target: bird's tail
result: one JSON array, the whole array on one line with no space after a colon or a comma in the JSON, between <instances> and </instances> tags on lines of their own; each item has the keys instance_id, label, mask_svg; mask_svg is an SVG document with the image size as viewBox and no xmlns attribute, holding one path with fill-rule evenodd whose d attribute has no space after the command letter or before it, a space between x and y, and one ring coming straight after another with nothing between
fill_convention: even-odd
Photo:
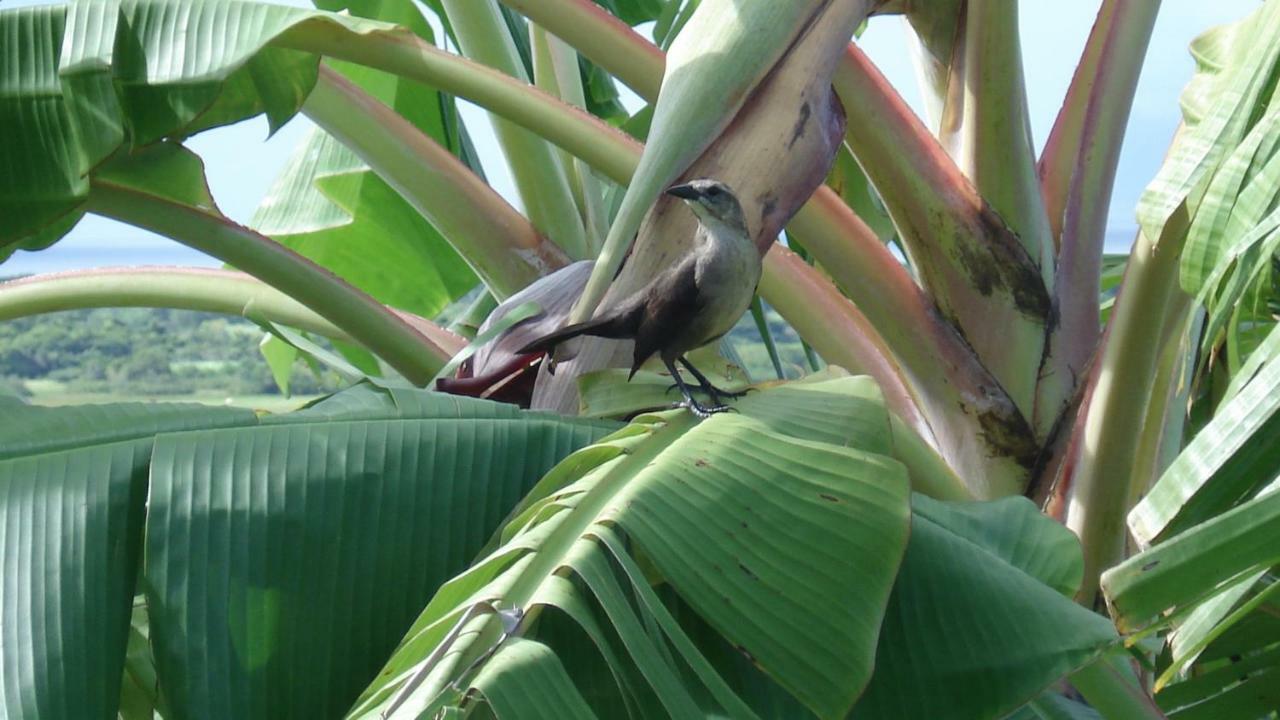
<instances>
[{"instance_id":1,"label":"bird's tail","mask_svg":"<svg viewBox=\"0 0 1280 720\"><path fill-rule=\"evenodd\" d=\"M552 351L563 342L579 336L586 335L597 337L617 339L633 337L640 318L639 312L620 312L592 319L581 323L571 324L550 333L529 343L517 351L518 354L538 354Z\"/></svg>"}]
</instances>

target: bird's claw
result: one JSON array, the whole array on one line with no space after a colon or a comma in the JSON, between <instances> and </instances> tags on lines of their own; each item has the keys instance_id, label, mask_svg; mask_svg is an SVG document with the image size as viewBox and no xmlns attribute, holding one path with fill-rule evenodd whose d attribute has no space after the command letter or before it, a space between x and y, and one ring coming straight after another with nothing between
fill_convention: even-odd
<instances>
[{"instance_id":1,"label":"bird's claw","mask_svg":"<svg viewBox=\"0 0 1280 720\"><path fill-rule=\"evenodd\" d=\"M705 406L695 400L689 399L675 403L672 407L688 409L692 414L701 419L706 419L715 414L727 412L738 413L737 409L726 405L720 404L709 406Z\"/></svg>"}]
</instances>

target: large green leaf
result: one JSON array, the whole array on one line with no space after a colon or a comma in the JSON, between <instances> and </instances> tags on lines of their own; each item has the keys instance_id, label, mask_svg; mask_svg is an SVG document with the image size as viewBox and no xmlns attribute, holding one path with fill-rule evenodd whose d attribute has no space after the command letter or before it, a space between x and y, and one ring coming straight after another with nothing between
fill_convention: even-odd
<instances>
[{"instance_id":1,"label":"large green leaf","mask_svg":"<svg viewBox=\"0 0 1280 720\"><path fill-rule=\"evenodd\" d=\"M313 129L297 150L265 198L252 223L256 229L327 268L384 303L426 317L433 317L476 284L476 275L432 226L383 180L374 174L354 153L319 129Z\"/></svg>"},{"instance_id":2,"label":"large green leaf","mask_svg":"<svg viewBox=\"0 0 1280 720\"><path fill-rule=\"evenodd\" d=\"M1201 523L1134 556L1103 574L1102 585L1118 627L1124 630L1139 629L1162 622L1161 613L1179 613L1212 595L1222 583L1237 580L1280 563L1280 493L1274 491L1274 484L1270 492L1265 491L1210 520Z\"/></svg>"},{"instance_id":3,"label":"large green leaf","mask_svg":"<svg viewBox=\"0 0 1280 720\"><path fill-rule=\"evenodd\" d=\"M88 174L120 148L133 148L165 138L179 138L265 112L274 129L290 119L315 83L317 58L311 54L268 46L269 42L289 30L337 25L353 32L387 31L391 26L312 10L232 0L191 3L174 0L114 0L0 10L0 34L8 51L0 55L0 123L7 131L0 151L0 214L7 219L0 231L0 252L7 256L14 242L48 229L69 230L88 192ZM45 232L36 242L47 244L57 237Z\"/></svg>"},{"instance_id":4,"label":"large green leaf","mask_svg":"<svg viewBox=\"0 0 1280 720\"><path fill-rule=\"evenodd\" d=\"M942 503L917 494L912 499L911 539L886 616L876 656L876 673L854 713L854 718L999 718L1030 700L1059 678L1086 665L1119 639L1109 621L1075 604L1069 597L1081 582L1082 560L1078 544L1070 531L1039 513L1031 502L1018 498L978 504Z\"/></svg>"},{"instance_id":5,"label":"large green leaf","mask_svg":"<svg viewBox=\"0 0 1280 720\"><path fill-rule=\"evenodd\" d=\"M0 55L0 125L6 128L6 142L0 144L0 213L7 219L0 233L0 261L12 250L5 246L62 219L63 232L79 218L76 208L88 191L87 171L111 153L124 138L123 127L113 116L119 113L118 100L95 67L91 48L99 48L100 42L86 42L69 45L69 54L79 55L66 64L67 81L59 77L59 52L68 20L66 7L39 7L0 11L0 37L6 38L6 48L13 48ZM82 34L102 37L115 29L114 3L101 3L101 13L91 13L87 5L72 16L72 26L83 28ZM96 102L68 102L63 95L63 81L77 94L93 98ZM22 246L31 249L44 246L51 240L41 237ZM97 34L89 31L97 23L105 26Z\"/></svg>"},{"instance_id":6,"label":"large green leaf","mask_svg":"<svg viewBox=\"0 0 1280 720\"><path fill-rule=\"evenodd\" d=\"M264 198L251 224L259 230L340 275L382 302L425 317L434 317L452 301L464 295L477 281L473 272L424 217L371 170L356 155L319 129L312 130ZM468 161L470 148L452 98L424 85L348 63L332 63L347 78L390 107L425 134ZM325 11L348 10L362 17L396 24L408 29L429 42L435 42L432 30L415 4L394 0L354 3L336 0L316 3Z\"/></svg>"},{"instance_id":7,"label":"large green leaf","mask_svg":"<svg viewBox=\"0 0 1280 720\"><path fill-rule=\"evenodd\" d=\"M857 427L838 427L834 435L826 417L789 428L786 432L808 439L839 443L847 433L856 433L862 448L893 457L907 466L912 489L939 499L966 499L970 497L954 472L914 431L902 424L884 408L878 387L867 387L862 395L852 395L843 411L850 414ZM659 372L656 361L628 379L628 371L612 369L585 374L579 378L580 415L590 417L631 417L645 410L665 409L670 406L675 396L670 376ZM691 354L690 360L718 387L728 390L741 390L746 382L741 368L721 357L708 347ZM807 380L848 376L843 370L829 368L809 376ZM785 417L800 419L787 409L780 409L773 423L778 424Z\"/></svg>"},{"instance_id":8,"label":"large green leaf","mask_svg":"<svg viewBox=\"0 0 1280 720\"><path fill-rule=\"evenodd\" d=\"M354 587L362 573L377 582L365 587L378 608L360 616L370 623L357 635L341 635L341 619L326 617L302 634L318 651L305 672L331 690L297 707L300 714L347 688L323 715L340 712L372 675L435 585L464 566L527 487L562 456L608 432L612 424L559 419L489 402L365 384L332 396L294 414L262 418L245 409L167 404L135 404L48 408L11 405L0 428L0 552L8 564L0 599L0 704L6 717L115 717L150 717L149 708L170 705L171 717L227 715L186 706L188 682L261 682L264 670L236 675L204 651L222 638L254 663L278 651L260 631L283 594L253 562L269 558L306 577L286 586L313 601L336 598L329 582ZM190 569L188 558L208 545L180 543L225 521L237 543L216 550L232 556L194 568L220 581L248 567L255 584L243 594L198 595L199 582L188 587L196 608L219 608L231 628L250 628L247 636L203 635L192 629L213 624L208 615L195 620L161 593L165 586L143 577L153 608L134 607L134 578L141 561L145 501L151 482L149 568L162 568L170 578ZM261 449L277 438L321 438L321 448L348 464L346 475L304 451L300 462L286 452L257 467L253 477L240 476L212 450L240 442ZM262 480L285 496L310 489L313 504L320 498L321 513L300 513L297 503L245 505L267 489L251 481ZM267 676L277 698L311 687L292 679ZM203 453L188 466L187 484L173 470L182 447ZM345 663L318 671L314 663L336 646ZM348 454L350 446L370 447L381 430L383 455ZM328 564L309 558L288 565L288 548L324 557ZM166 501L183 494L206 501L175 509ZM359 504L385 509L382 515L351 514ZM253 507L255 513L217 515L219 501L224 509ZM189 643L173 661L175 637ZM430 459L441 472L424 480ZM315 619L316 611L304 603L302 618ZM363 661L367 674L344 674ZM354 436L344 448L327 439ZM392 471L376 472L378 461L395 465ZM311 530L312 543L294 543ZM389 608L402 608L399 625ZM183 668L200 668L193 681ZM163 463L151 463L153 446ZM334 552L336 539L349 553ZM265 538L280 546L262 547Z\"/></svg>"},{"instance_id":9,"label":"large green leaf","mask_svg":"<svg viewBox=\"0 0 1280 720\"><path fill-rule=\"evenodd\" d=\"M324 397L286 416L268 416L263 419L264 424L280 423L321 422L332 420L372 420L428 418L487 419L517 419L523 417L556 417L547 414L526 412L513 405L433 392L391 384L363 382L334 395Z\"/></svg>"},{"instance_id":10,"label":"large green leaf","mask_svg":"<svg viewBox=\"0 0 1280 720\"><path fill-rule=\"evenodd\" d=\"M1272 78L1280 52L1280 3L1271 0L1250 16L1234 24L1216 28L1199 37L1191 47L1199 65L1199 72L1183 94L1183 107L1189 130L1175 145L1157 177L1145 190L1139 204L1139 219L1147 238L1160 238L1161 229L1178 208L1185 204L1194 216L1204 199L1206 213L1230 212L1230 206L1218 207L1205 194L1212 178L1260 117L1259 109L1267 103L1274 88ZM1247 156L1243 158L1246 168L1253 157ZM1224 194L1221 199L1229 202L1232 198Z\"/></svg>"},{"instance_id":11,"label":"large green leaf","mask_svg":"<svg viewBox=\"0 0 1280 720\"><path fill-rule=\"evenodd\" d=\"M1222 681L1221 674L1231 678L1230 685L1221 692L1193 704L1181 707L1167 703L1168 717L1174 720L1219 720L1223 718L1269 718L1280 706L1280 693L1276 689L1280 684L1280 668L1272 666L1262 671L1236 676L1233 668L1223 668L1214 680ZM1267 658L1273 663L1275 658Z\"/></svg>"},{"instance_id":12,"label":"large green leaf","mask_svg":"<svg viewBox=\"0 0 1280 720\"><path fill-rule=\"evenodd\" d=\"M556 703L593 702L596 715L752 716L753 702L729 686L709 654L672 615L650 583L659 576L725 641L822 718L844 716L870 675L881 616L907 535L906 469L885 455L888 430L882 403L849 401L873 397L874 383L865 377L785 386L751 395L737 403L742 415L718 415L698 425L685 411L643 416L608 440L573 455L548 475L504 530L495 551L441 588L353 714L417 717L463 701L451 687L470 688L485 698L509 694L518 676L488 670L524 642L499 644L502 620L517 634L553 649L556 654L538 653L544 673L568 662L563 633L541 632L541 620L570 621L591 641L609 674L593 673L553 685Z\"/></svg>"},{"instance_id":13,"label":"large green leaf","mask_svg":"<svg viewBox=\"0 0 1280 720\"><path fill-rule=\"evenodd\" d=\"M577 691L556 654L545 645L521 638L514 638L504 652L486 665L479 681L485 688L483 696L498 717L522 717L561 720L572 718L592 720L596 717L587 702Z\"/></svg>"},{"instance_id":14,"label":"large green leaf","mask_svg":"<svg viewBox=\"0 0 1280 720\"><path fill-rule=\"evenodd\" d=\"M1280 666L1280 646L1270 646L1264 641L1247 652L1233 652L1229 657L1219 657L1200 664L1193 675L1182 681L1168 686L1158 692L1155 697L1160 706L1173 717L1201 717L1205 718L1264 717L1270 712L1280 708L1280 697L1274 690Z\"/></svg>"},{"instance_id":15,"label":"large green leaf","mask_svg":"<svg viewBox=\"0 0 1280 720\"><path fill-rule=\"evenodd\" d=\"M322 422L333 420L378 420L424 418L492 419L514 419L524 416L552 417L523 412L514 405L477 400L470 398L392 386L381 386L365 381L334 395L322 398L302 409L286 415L264 417L263 424L283 423Z\"/></svg>"},{"instance_id":16,"label":"large green leaf","mask_svg":"<svg viewBox=\"0 0 1280 720\"><path fill-rule=\"evenodd\" d=\"M5 422L0 424L0 461L16 460L46 454L148 438L160 432L211 427L221 427L249 424L256 420L252 411L239 408L219 408L202 405L175 403L123 403L58 407L16 405L5 409Z\"/></svg>"},{"instance_id":17,"label":"large green leaf","mask_svg":"<svg viewBox=\"0 0 1280 720\"><path fill-rule=\"evenodd\" d=\"M1206 306L1208 314L1203 337L1205 356L1215 360L1225 330L1227 366L1233 371L1265 330L1249 320L1258 316L1269 324L1269 313L1240 305L1261 287L1271 287L1272 256L1280 244L1280 214L1277 210L1275 189L1280 180L1280 97L1275 90L1280 72L1280 2L1272 0L1241 21L1211 29L1194 41L1191 48L1199 69L1182 96L1185 124L1157 178L1147 187L1139 206L1139 216L1147 238L1161 237L1161 227L1179 211L1191 221L1185 236L1170 233L1161 243L1183 244L1180 266L1181 287Z\"/></svg>"},{"instance_id":18,"label":"large green leaf","mask_svg":"<svg viewBox=\"0 0 1280 720\"><path fill-rule=\"evenodd\" d=\"M200 406L127 404L56 408L8 406L0 428L0 555L5 565L0 598L0 715L15 718L114 718L119 700L136 573L140 560L149 457L154 433L195 427L240 425L254 422L252 411Z\"/></svg>"},{"instance_id":19,"label":"large green leaf","mask_svg":"<svg viewBox=\"0 0 1280 720\"><path fill-rule=\"evenodd\" d=\"M1280 644L1280 608L1273 597L1272 602L1247 615L1217 638L1203 651L1198 660L1199 667L1206 668L1211 664L1220 664L1224 660L1234 660L1262 651Z\"/></svg>"},{"instance_id":20,"label":"large green leaf","mask_svg":"<svg viewBox=\"0 0 1280 720\"><path fill-rule=\"evenodd\" d=\"M1280 357L1273 357L1230 401L1225 403L1182 452L1144 498L1128 515L1128 524L1136 539L1145 544L1169 537L1215 516L1253 494L1260 487L1272 481L1280 470L1280 444L1276 440L1280 425Z\"/></svg>"},{"instance_id":21,"label":"large green leaf","mask_svg":"<svg viewBox=\"0 0 1280 720\"><path fill-rule=\"evenodd\" d=\"M1280 138L1273 83L1280 52L1266 24L1277 22L1275 3L1236 23L1213 28L1193 41L1192 53L1198 63L1197 73L1183 94L1184 112L1188 123L1196 128L1195 142L1180 143L1184 148L1180 154L1205 153L1203 164L1196 170L1205 176L1197 181L1208 183L1189 233L1182 266L1182 282L1189 291L1197 292L1218 263L1222 253L1264 214L1270 202L1264 194L1266 187L1274 185L1276 169L1273 160Z\"/></svg>"},{"instance_id":22,"label":"large green leaf","mask_svg":"<svg viewBox=\"0 0 1280 720\"><path fill-rule=\"evenodd\" d=\"M3 705L6 717L55 718L110 717L118 698L131 593L139 552L148 444L143 440L0 463L0 504L3 508L1 551L5 560L5 580L0 599L7 619L0 637L4 675Z\"/></svg>"},{"instance_id":23,"label":"large green leaf","mask_svg":"<svg viewBox=\"0 0 1280 720\"><path fill-rule=\"evenodd\" d=\"M613 424L522 413L508 406L417 391L362 385L294 414L274 417L259 427L177 433L158 437L152 468L144 575L158 679L175 717L333 717L343 712L372 679L424 603L444 580L464 569L510 509L546 471L568 453L603 436Z\"/></svg>"},{"instance_id":24,"label":"large green leaf","mask_svg":"<svg viewBox=\"0 0 1280 720\"><path fill-rule=\"evenodd\" d=\"M1169 635L1169 660L1156 678L1155 687L1162 706L1175 707L1203 701L1228 689L1228 685L1246 678L1251 670L1271 668L1266 664L1258 666L1253 657L1272 657L1268 651L1276 640L1274 633L1260 633L1230 637L1230 633L1237 628L1253 626L1257 618L1273 616L1279 606L1276 593L1280 588L1264 569L1225 584L1214 596L1202 602L1183 617L1174 619L1175 631ZM1247 658L1229 682L1223 683L1222 678L1209 682L1200 682L1202 675L1221 675L1218 671L1224 667L1224 649L1230 665L1236 665Z\"/></svg>"}]
</instances>

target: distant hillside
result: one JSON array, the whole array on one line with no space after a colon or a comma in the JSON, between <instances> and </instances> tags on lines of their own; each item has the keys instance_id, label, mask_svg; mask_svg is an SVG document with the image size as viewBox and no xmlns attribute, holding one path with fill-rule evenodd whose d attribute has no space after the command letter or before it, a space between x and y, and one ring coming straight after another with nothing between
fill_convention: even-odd
<instances>
[{"instance_id":1,"label":"distant hillside","mask_svg":"<svg viewBox=\"0 0 1280 720\"><path fill-rule=\"evenodd\" d=\"M104 393L126 396L177 396L208 391L229 395L272 395L280 393L257 347L264 332L249 320L201 312L143 308L125 308L70 311L0 322L0 391L29 396L31 387L56 383L59 389L71 393ZM318 378L311 372L301 368L295 373L291 389L294 394L312 394L336 389L341 384L335 375Z\"/></svg>"},{"instance_id":2,"label":"distant hillside","mask_svg":"<svg viewBox=\"0 0 1280 720\"><path fill-rule=\"evenodd\" d=\"M257 347L264 333L256 324L242 318L193 311L143 308L119 308L70 311L0 322L0 394L15 395L46 403L150 399L193 400L279 407L280 391ZM757 381L777 377L751 315L745 316L729 337L740 362ZM786 376L795 378L809 369L799 338L771 309L767 314ZM289 390L297 397L334 391L345 384L334 372L325 371L319 376L307 365L296 368ZM251 402L240 402L247 395Z\"/></svg>"}]
</instances>

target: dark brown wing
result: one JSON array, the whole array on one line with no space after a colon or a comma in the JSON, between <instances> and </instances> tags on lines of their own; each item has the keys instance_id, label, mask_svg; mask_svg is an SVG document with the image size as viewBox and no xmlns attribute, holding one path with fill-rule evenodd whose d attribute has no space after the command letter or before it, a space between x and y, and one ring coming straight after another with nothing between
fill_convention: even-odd
<instances>
[{"instance_id":1,"label":"dark brown wing","mask_svg":"<svg viewBox=\"0 0 1280 720\"><path fill-rule=\"evenodd\" d=\"M639 304L633 302L603 316L581 323L566 326L529 343L516 352L520 354L548 352L564 341L583 335L616 339L624 339L634 337L642 317L642 309Z\"/></svg>"},{"instance_id":2,"label":"dark brown wing","mask_svg":"<svg viewBox=\"0 0 1280 720\"><path fill-rule=\"evenodd\" d=\"M700 311L702 304L696 281L696 256L688 254L673 271L661 274L650 286L645 294L646 300L635 337L632 376L649 357L664 348L679 332L688 321Z\"/></svg>"}]
</instances>

